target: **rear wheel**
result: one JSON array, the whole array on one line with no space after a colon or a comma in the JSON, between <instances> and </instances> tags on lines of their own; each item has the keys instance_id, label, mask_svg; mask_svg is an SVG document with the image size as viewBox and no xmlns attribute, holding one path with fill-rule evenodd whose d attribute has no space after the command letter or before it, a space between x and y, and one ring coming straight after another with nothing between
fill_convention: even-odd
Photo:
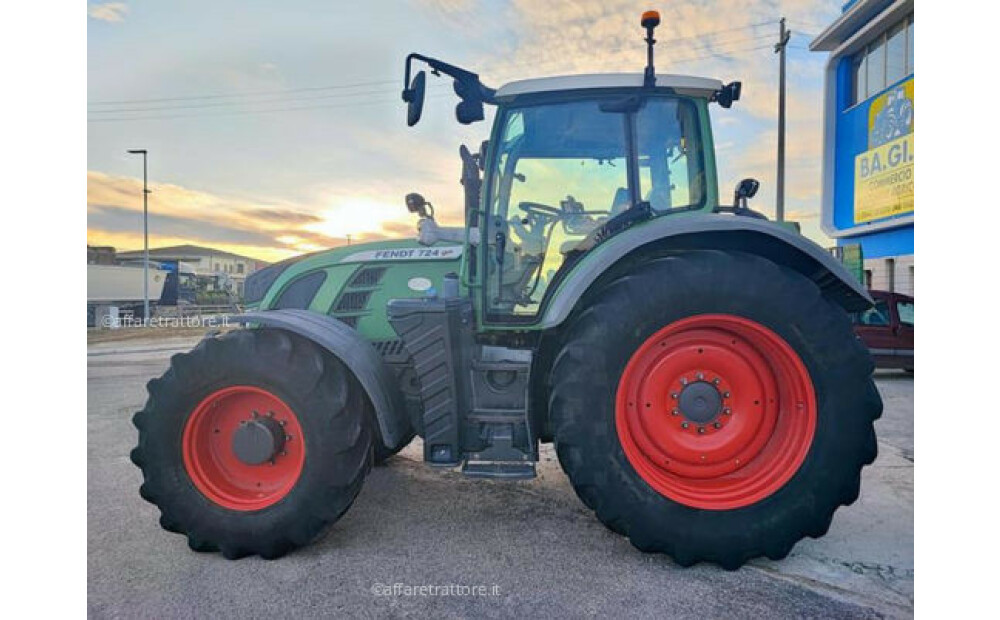
<instances>
[{"instance_id":1,"label":"rear wheel","mask_svg":"<svg viewBox=\"0 0 1000 620\"><path fill-rule=\"evenodd\" d=\"M552 371L550 405L558 457L580 497L608 527L628 536L640 550L667 552L684 566L706 559L734 569L756 555L783 558L800 538L825 534L837 506L850 504L858 497L861 468L877 456L873 422L881 413L881 401L870 378L873 366L865 347L854 337L848 317L803 276L761 258L745 254L701 251L651 260L592 294L569 325Z\"/></svg>"},{"instance_id":2,"label":"rear wheel","mask_svg":"<svg viewBox=\"0 0 1000 620\"><path fill-rule=\"evenodd\" d=\"M190 547L201 552L218 550L231 559L254 553L272 559L309 542L328 524L337 520L353 502L372 463L371 406L356 380L342 363L301 337L280 329L239 330L204 340L190 353L173 356L168 372L147 384L150 396L144 409L135 415L134 422L139 431L139 446L132 451L132 461L143 470L142 497L160 507L162 527L187 536Z\"/></svg>"}]
</instances>

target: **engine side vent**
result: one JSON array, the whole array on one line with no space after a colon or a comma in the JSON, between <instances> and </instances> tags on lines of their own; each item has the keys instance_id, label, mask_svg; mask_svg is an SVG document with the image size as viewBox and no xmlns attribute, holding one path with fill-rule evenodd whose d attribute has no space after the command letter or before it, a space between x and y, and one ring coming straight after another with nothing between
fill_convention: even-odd
<instances>
[{"instance_id":1,"label":"engine side vent","mask_svg":"<svg viewBox=\"0 0 1000 620\"><path fill-rule=\"evenodd\" d=\"M389 340L373 342L373 345L380 355L386 358L394 358L401 355L405 357L409 355L406 352L403 341L399 339L394 340Z\"/></svg>"},{"instance_id":2,"label":"engine side vent","mask_svg":"<svg viewBox=\"0 0 1000 620\"><path fill-rule=\"evenodd\" d=\"M356 291L343 293L338 301L334 311L335 313L361 311L365 309L371 295L371 291Z\"/></svg>"},{"instance_id":3,"label":"engine side vent","mask_svg":"<svg viewBox=\"0 0 1000 620\"><path fill-rule=\"evenodd\" d=\"M327 276L326 271L316 271L296 279L282 291L271 307L271 309L284 309L288 308L299 309L308 307L325 281Z\"/></svg>"},{"instance_id":4,"label":"engine side vent","mask_svg":"<svg viewBox=\"0 0 1000 620\"><path fill-rule=\"evenodd\" d=\"M359 270L354 276L348 285L351 288L356 288L375 287L380 283L386 271L386 267L368 267Z\"/></svg>"},{"instance_id":5,"label":"engine side vent","mask_svg":"<svg viewBox=\"0 0 1000 620\"><path fill-rule=\"evenodd\" d=\"M347 325L352 328L356 328L359 316L345 316L341 317L334 317Z\"/></svg>"}]
</instances>

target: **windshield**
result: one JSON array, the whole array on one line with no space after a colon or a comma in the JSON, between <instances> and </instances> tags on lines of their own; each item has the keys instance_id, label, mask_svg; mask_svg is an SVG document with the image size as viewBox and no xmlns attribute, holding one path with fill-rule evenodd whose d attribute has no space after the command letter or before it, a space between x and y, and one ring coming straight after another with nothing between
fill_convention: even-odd
<instances>
[{"instance_id":1,"label":"windshield","mask_svg":"<svg viewBox=\"0 0 1000 620\"><path fill-rule=\"evenodd\" d=\"M510 108L503 114L489 190L487 307L493 314L535 316L547 289L570 252L599 225L632 207L634 202L645 201L657 212L701 207L706 201L706 181L697 109L689 100L671 97L645 99L635 112L602 112L602 103L621 101L620 97ZM635 171L630 171L627 132L635 126Z\"/></svg>"}]
</instances>

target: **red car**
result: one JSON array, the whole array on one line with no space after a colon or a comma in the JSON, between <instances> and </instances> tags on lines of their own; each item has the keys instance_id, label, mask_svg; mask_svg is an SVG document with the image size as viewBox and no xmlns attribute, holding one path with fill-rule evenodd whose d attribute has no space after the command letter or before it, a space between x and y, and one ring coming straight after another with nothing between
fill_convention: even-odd
<instances>
[{"instance_id":1,"label":"red car","mask_svg":"<svg viewBox=\"0 0 1000 620\"><path fill-rule=\"evenodd\" d=\"M914 301L912 297L898 293L872 290L870 292L875 301L875 306L864 312L853 313L854 331L868 347L878 368L902 369L912 373L914 365Z\"/></svg>"}]
</instances>

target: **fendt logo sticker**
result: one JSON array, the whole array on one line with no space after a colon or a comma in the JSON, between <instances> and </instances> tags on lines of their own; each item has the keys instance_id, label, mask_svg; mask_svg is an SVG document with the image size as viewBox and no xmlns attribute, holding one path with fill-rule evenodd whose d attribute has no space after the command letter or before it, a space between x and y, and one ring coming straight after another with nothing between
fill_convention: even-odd
<instances>
[{"instance_id":1,"label":"fendt logo sticker","mask_svg":"<svg viewBox=\"0 0 1000 620\"><path fill-rule=\"evenodd\" d=\"M382 249L357 252L341 259L340 263L359 262L411 260L453 260L460 257L463 249L460 245L440 248L419 247Z\"/></svg>"}]
</instances>

